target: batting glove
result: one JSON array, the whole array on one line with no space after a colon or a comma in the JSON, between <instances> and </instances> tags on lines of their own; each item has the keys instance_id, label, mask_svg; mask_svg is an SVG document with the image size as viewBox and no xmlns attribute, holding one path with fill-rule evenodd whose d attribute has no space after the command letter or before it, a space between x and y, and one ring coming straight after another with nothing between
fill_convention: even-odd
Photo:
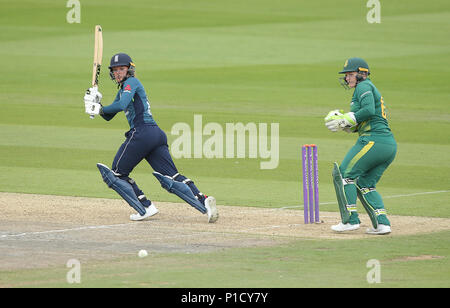
<instances>
[{"instance_id":1,"label":"batting glove","mask_svg":"<svg viewBox=\"0 0 450 308\"><path fill-rule=\"evenodd\" d=\"M102 95L98 90L98 87L95 87L97 86L89 88L86 92L86 94L89 94L95 97L95 102L100 104L101 103Z\"/></svg>"},{"instance_id":2,"label":"batting glove","mask_svg":"<svg viewBox=\"0 0 450 308\"><path fill-rule=\"evenodd\" d=\"M94 116L99 114L102 107L102 105L96 101L98 101L98 96L97 96L90 94L85 94L84 98L85 106L85 112L91 116Z\"/></svg>"},{"instance_id":3,"label":"batting glove","mask_svg":"<svg viewBox=\"0 0 450 308\"><path fill-rule=\"evenodd\" d=\"M90 116L94 116L100 114L102 106L102 105L97 103L93 103L86 107L86 114L87 112Z\"/></svg>"}]
</instances>

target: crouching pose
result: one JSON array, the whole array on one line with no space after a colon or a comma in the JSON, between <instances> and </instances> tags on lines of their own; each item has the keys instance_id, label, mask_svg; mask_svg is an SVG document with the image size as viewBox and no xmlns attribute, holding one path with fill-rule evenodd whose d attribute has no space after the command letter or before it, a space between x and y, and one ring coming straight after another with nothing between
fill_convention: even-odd
<instances>
[{"instance_id":1,"label":"crouching pose","mask_svg":"<svg viewBox=\"0 0 450 308\"><path fill-rule=\"evenodd\" d=\"M332 174L341 216L341 223L332 226L332 230L339 232L350 231L359 229L360 223L356 208L356 201L358 197L369 216L373 227L366 230L368 234L387 234L391 232L391 224L387 217L381 195L376 191L376 186L383 173L394 160L398 146L388 125L384 102L380 93L368 77L370 73L368 64L362 58L350 58L345 62L344 69L338 73L345 74L342 85L347 88L355 88L353 95L349 112L344 114L338 110L331 111L325 118L325 124L328 129L334 132L343 130L349 133L356 132L360 135L355 145L350 149L340 165L335 162Z\"/></svg>"},{"instance_id":2,"label":"crouching pose","mask_svg":"<svg viewBox=\"0 0 450 308\"><path fill-rule=\"evenodd\" d=\"M133 169L144 159L148 162L155 172L152 173L160 182L162 187L178 196L203 214L207 214L209 223L217 222L218 216L215 198L201 193L192 180L179 173L171 157L168 147L166 134L157 125L151 113L150 106L144 87L134 75L135 71L135 65L127 54L119 53L113 56L109 65L111 79L117 83L119 90L113 103L107 106L101 106L101 100L102 96L96 87L90 88L85 95L85 112L92 116L100 115L107 121L111 120L118 112L124 111L130 127L129 131L125 133L126 139L117 152L110 169L105 165L98 162L97 166L105 183L119 194L137 213L129 216L132 221L141 220L159 213L157 209L141 190L133 179L129 177Z\"/></svg>"}]
</instances>

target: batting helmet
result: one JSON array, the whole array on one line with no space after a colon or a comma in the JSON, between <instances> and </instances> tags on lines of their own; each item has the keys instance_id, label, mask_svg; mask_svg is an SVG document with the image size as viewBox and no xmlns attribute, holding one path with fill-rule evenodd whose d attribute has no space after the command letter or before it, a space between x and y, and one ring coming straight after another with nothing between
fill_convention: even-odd
<instances>
[{"instance_id":1,"label":"batting helmet","mask_svg":"<svg viewBox=\"0 0 450 308\"><path fill-rule=\"evenodd\" d=\"M132 60L130 56L124 53L116 53L111 59L109 68L110 70L110 75L111 79L115 81L114 75L112 70L114 67L123 66L127 66L128 68L127 78L131 76L134 76L135 72L135 65ZM123 79L122 82L124 81Z\"/></svg>"}]
</instances>

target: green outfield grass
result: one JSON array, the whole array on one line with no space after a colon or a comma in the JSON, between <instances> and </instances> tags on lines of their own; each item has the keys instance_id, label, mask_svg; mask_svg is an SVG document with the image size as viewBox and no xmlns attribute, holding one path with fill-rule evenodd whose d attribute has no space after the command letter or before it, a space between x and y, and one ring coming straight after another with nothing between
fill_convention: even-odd
<instances>
[{"instance_id":1,"label":"green outfield grass","mask_svg":"<svg viewBox=\"0 0 450 308\"><path fill-rule=\"evenodd\" d=\"M83 96L91 82L94 26L101 23L104 33L104 63L99 85L106 105L115 97L116 88L108 76L107 65L111 56L118 51L130 53L137 67L137 76L146 87L155 119L172 142L176 137L169 134L174 124L184 121L193 127L195 113L203 116L203 123L216 122L225 127L226 123L280 123L279 167L272 170L261 170L258 165L265 159L176 159L175 163L182 173L193 179L204 193L213 194L222 205L268 207L301 206L301 144L314 143L319 147L320 200L325 211L337 211L331 176L332 162L341 161L357 137L343 133L333 134L323 125L323 117L334 108L348 110L352 92L344 90L338 83L338 73L347 57L360 56L367 60L371 68L373 81L382 94L388 109L390 124L398 143L398 155L379 183L378 189L385 198L385 204L389 214L450 218L450 124L448 76L450 72L450 3L446 0L410 0L382 1L381 24L369 24L365 17L369 9L361 0L285 1L254 0L248 1L195 0L191 1L81 1L81 24L67 24L65 1L19 1L2 2L0 13L0 54L3 71L0 87L0 191L60 195L118 198L102 181L95 164L101 162L110 165L128 127L124 115L119 115L112 121L106 122L99 118L92 120L84 113ZM176 265L183 255L158 256L145 264L145 271L138 274L136 261L126 259L111 263L94 264L95 272L85 280L88 286L127 286L119 275L103 280L104 272L116 267L131 275L128 285L195 287L188 279L207 261L219 260L198 277L199 286L208 286L213 279L215 286L263 286L268 287L341 286L329 277L344 274L344 286L359 286L365 277L345 276L352 266L345 261L355 257L363 268L369 254L388 261L385 286L450 286L448 233L441 234L390 239L339 241L301 241L288 247L234 250L223 253L190 255L187 267ZM143 161L131 175L151 199L158 201L179 201L163 190L151 174L149 166ZM59 285L54 278L59 269L44 272L0 273L1 283L12 279L13 285L36 278L42 286ZM443 258L410 262L392 261L396 256L439 254ZM334 252L323 256L322 246ZM237 277L242 273L249 279L242 281ZM261 268L272 268L262 275ZM153 267L152 261L165 266Z\"/></svg>"},{"instance_id":2,"label":"green outfield grass","mask_svg":"<svg viewBox=\"0 0 450 308\"><path fill-rule=\"evenodd\" d=\"M358 242L346 240L335 241L329 240L299 240L294 243L273 248L258 248L234 249L212 253L192 254L157 254L141 259L136 256L117 259L107 262L93 261L81 267L81 284L68 284L66 280L67 268L62 266L36 270L2 271L0 277L0 285L18 287L105 287L200 288L255 288L344 287L448 287L449 267L449 232L442 232L431 235L390 238L378 238ZM373 259L378 260L380 265L380 283L368 283L367 274L372 268L367 262Z\"/></svg>"}]
</instances>

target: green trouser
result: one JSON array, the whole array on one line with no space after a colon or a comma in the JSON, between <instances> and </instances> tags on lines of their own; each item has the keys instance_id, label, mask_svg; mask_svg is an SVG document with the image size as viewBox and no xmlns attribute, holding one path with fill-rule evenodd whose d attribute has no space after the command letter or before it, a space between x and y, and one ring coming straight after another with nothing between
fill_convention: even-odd
<instances>
[{"instance_id":1,"label":"green trouser","mask_svg":"<svg viewBox=\"0 0 450 308\"><path fill-rule=\"evenodd\" d=\"M393 161L397 151L397 145L393 136L360 136L353 147L349 150L341 164L340 169L343 179L348 179L347 184L343 187L351 213L350 220L351 225L360 223L356 209L357 191L359 189L361 197L363 195L365 200L373 210L373 214L376 218L379 224L390 225L381 196L376 190L376 185L384 172Z\"/></svg>"}]
</instances>

